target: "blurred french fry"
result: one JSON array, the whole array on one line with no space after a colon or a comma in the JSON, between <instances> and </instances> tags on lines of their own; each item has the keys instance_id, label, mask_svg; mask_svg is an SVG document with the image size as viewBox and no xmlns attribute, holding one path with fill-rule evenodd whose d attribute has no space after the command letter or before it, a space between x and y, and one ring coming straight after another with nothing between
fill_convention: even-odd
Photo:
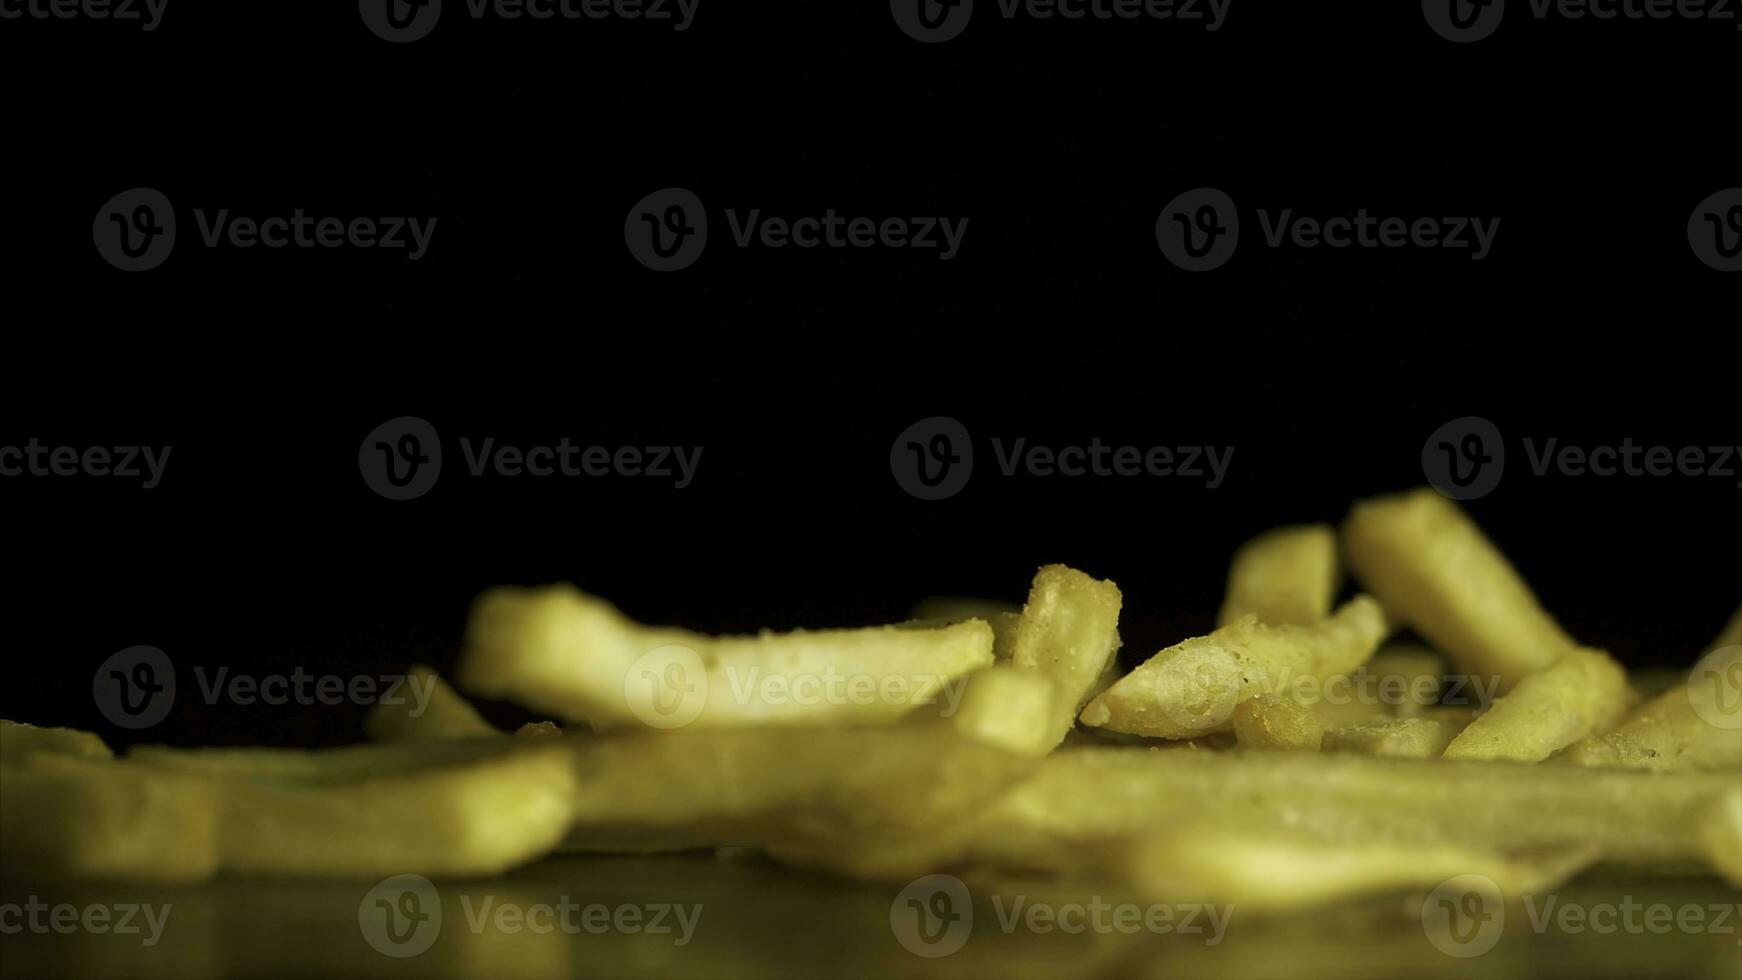
<instances>
[{"instance_id":1,"label":"blurred french fry","mask_svg":"<svg viewBox=\"0 0 1742 980\"><path fill-rule=\"evenodd\" d=\"M1703 811L1737 785L1735 774L1696 772L1656 773L1503 763L1390 758L1344 753L1212 752L1171 745L1163 748L1083 748L1057 752L981 811L972 824L936 833L931 850L899 870L912 873L964 863L1017 868L1046 868L1068 860L1078 849L1206 823L1246 834L1286 834L1355 850L1384 842L1455 847L1512 854L1594 846L1605 860L1630 866L1682 860L1710 861Z\"/></svg>"},{"instance_id":2,"label":"blurred french fry","mask_svg":"<svg viewBox=\"0 0 1742 980\"><path fill-rule=\"evenodd\" d=\"M1357 503L1343 526L1344 547L1355 578L1392 613L1444 651L1459 671L1472 676L1496 679L1502 693L1531 673L1551 666L1575 644L1540 605L1531 590L1501 553L1456 504L1428 487L1402 494Z\"/></svg>"},{"instance_id":3,"label":"blurred french fry","mask_svg":"<svg viewBox=\"0 0 1742 980\"><path fill-rule=\"evenodd\" d=\"M1266 625L1313 625L1329 615L1340 580L1336 534L1328 523L1277 528L1248 541L1236 551L1229 574L1226 597L1218 619L1218 627L1231 625L1250 615Z\"/></svg>"},{"instance_id":4,"label":"blurred french fry","mask_svg":"<svg viewBox=\"0 0 1742 980\"><path fill-rule=\"evenodd\" d=\"M214 789L204 779L162 773L91 755L50 751L34 753L0 769L0 859L8 873L73 878L192 881L210 878L220 865Z\"/></svg>"},{"instance_id":5,"label":"blurred french fry","mask_svg":"<svg viewBox=\"0 0 1742 980\"><path fill-rule=\"evenodd\" d=\"M1714 649L1742 644L1742 607L1739 607L1713 645Z\"/></svg>"},{"instance_id":6,"label":"blurred french fry","mask_svg":"<svg viewBox=\"0 0 1742 980\"><path fill-rule=\"evenodd\" d=\"M1382 756L1427 759L1440 757L1458 734L1462 727L1447 719L1434 717L1411 717L1407 718L1384 718L1334 729L1326 732L1321 743L1322 751L1352 752Z\"/></svg>"},{"instance_id":7,"label":"blurred french fry","mask_svg":"<svg viewBox=\"0 0 1742 980\"><path fill-rule=\"evenodd\" d=\"M1570 746L1559 759L1584 766L1604 766L1662 770L1695 769L1735 770L1742 767L1742 645L1718 646L1698 663L1681 684L1642 704L1615 730L1588 737Z\"/></svg>"},{"instance_id":8,"label":"blurred french fry","mask_svg":"<svg viewBox=\"0 0 1742 980\"><path fill-rule=\"evenodd\" d=\"M1111 581L1099 581L1079 571L1059 564L1040 568L1016 628L1011 663L1017 670L1033 672L1050 680L1055 705L1048 729L1049 749L1057 745L1073 727L1078 715L1113 662L1119 645L1118 620L1122 602L1120 591Z\"/></svg>"},{"instance_id":9,"label":"blurred french fry","mask_svg":"<svg viewBox=\"0 0 1742 980\"><path fill-rule=\"evenodd\" d=\"M371 708L364 721L365 733L370 740L380 742L422 738L477 738L504 734L483 719L474 706L443 680L434 669L423 665L415 665L407 673L407 688L427 692L427 701L421 704L414 698L401 698L398 704L379 702Z\"/></svg>"},{"instance_id":10,"label":"blurred french fry","mask_svg":"<svg viewBox=\"0 0 1742 980\"><path fill-rule=\"evenodd\" d=\"M1164 649L1090 702L1079 716L1084 724L1126 733L1174 739L1195 738L1226 727L1239 703L1261 694L1286 693L1304 681L1319 685L1330 678L1348 675L1371 657L1389 628L1378 602L1360 595L1322 622L1312 626L1266 626L1249 619Z\"/></svg>"},{"instance_id":11,"label":"blurred french fry","mask_svg":"<svg viewBox=\"0 0 1742 980\"><path fill-rule=\"evenodd\" d=\"M475 604L457 677L460 688L483 696L508 699L566 720L590 722L596 729L886 723L948 694L949 684L992 663L993 629L979 619L939 628L908 625L720 637L635 624L606 602L564 585L540 589L502 588L485 593Z\"/></svg>"},{"instance_id":12,"label":"blurred french fry","mask_svg":"<svg viewBox=\"0 0 1742 980\"><path fill-rule=\"evenodd\" d=\"M1631 693L1625 670L1603 651L1575 648L1547 669L1525 677L1480 717L1471 722L1447 747L1444 758L1453 759L1538 762L1591 734L1611 731L1621 720L1630 705Z\"/></svg>"},{"instance_id":13,"label":"blurred french fry","mask_svg":"<svg viewBox=\"0 0 1742 980\"><path fill-rule=\"evenodd\" d=\"M1708 806L1701 819L1701 838L1706 847L1708 860L1721 872L1732 885L1742 888L1742 785L1739 785Z\"/></svg>"},{"instance_id":14,"label":"blurred french fry","mask_svg":"<svg viewBox=\"0 0 1742 980\"><path fill-rule=\"evenodd\" d=\"M351 878L411 872L433 877L496 874L552 851L571 827L577 790L572 753L562 743L494 737L473 741L447 740L401 742L328 751L135 749L124 763L148 783L153 776L177 785L205 785L216 811L218 865L227 873Z\"/></svg>"},{"instance_id":15,"label":"blurred french fry","mask_svg":"<svg viewBox=\"0 0 1742 980\"><path fill-rule=\"evenodd\" d=\"M1597 860L1595 847L1572 845L1513 855L1499 849L1445 844L1374 841L1355 847L1297 838L1285 833L1257 835L1199 824L1186 829L1146 835L1110 850L1117 858L1111 867L1142 894L1170 902L1225 902L1247 914L1294 912L1361 895L1430 887L1462 874L1482 874L1494 882L1503 896L1513 897L1557 887Z\"/></svg>"},{"instance_id":16,"label":"blurred french fry","mask_svg":"<svg viewBox=\"0 0 1742 980\"><path fill-rule=\"evenodd\" d=\"M20 764L29 756L39 753L51 753L91 759L110 759L114 755L100 737L92 733L68 728L46 728L0 719L0 766Z\"/></svg>"},{"instance_id":17,"label":"blurred french fry","mask_svg":"<svg viewBox=\"0 0 1742 980\"><path fill-rule=\"evenodd\" d=\"M994 633L993 656L998 661L1008 660L1012 654L1022 608L1014 604L997 600L961 597L933 597L919 601L910 613L910 619L918 623L941 626L976 619L988 622Z\"/></svg>"}]
</instances>

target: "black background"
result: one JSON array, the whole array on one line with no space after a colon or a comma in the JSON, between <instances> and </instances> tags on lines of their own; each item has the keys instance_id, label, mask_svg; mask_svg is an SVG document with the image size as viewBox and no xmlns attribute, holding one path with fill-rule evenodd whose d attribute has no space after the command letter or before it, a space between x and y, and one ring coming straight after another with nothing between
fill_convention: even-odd
<instances>
[{"instance_id":1,"label":"black background","mask_svg":"<svg viewBox=\"0 0 1742 980\"><path fill-rule=\"evenodd\" d=\"M89 22L0 21L9 207L0 233L8 311L0 444L173 445L163 486L87 478L0 478L8 638L0 716L93 729L126 744L91 705L91 672L118 648L151 643L184 668L378 675L417 660L450 666L469 599L489 584L570 579L646 620L730 631L891 621L931 593L1021 597L1036 566L1062 560L1122 585L1128 660L1211 626L1231 550L1278 522L1340 519L1352 498L1420 484L1423 440L1450 418L1483 415L1507 435L1508 476L1472 510L1575 636L1635 663L1689 663L1742 599L1738 479L1533 476L1521 440L1703 446L1737 443L1736 277L1707 270L1687 248L1687 215L1709 193L1742 183L1735 137L1735 24L1533 21L1520 3L1492 39L1460 47L1430 33L1417 5L1241 4L1218 33L1176 22L1004 22L988 0L960 39L924 46L897 31L885 3L704 2L687 33L638 22L474 22L452 7L430 38L396 47L365 31L354 5L171 4L157 32ZM192 208L244 214L439 215L433 249L421 262L365 251L199 249ZM679 492L648 480L470 479L459 437L503 442L705 446L697 483ZM1494 254L1263 248L1252 212L1287 207L1308 215L1501 216ZM989 439L1236 447L1228 482L998 477ZM725 208L784 215L969 216L962 254L729 248ZM152 741L329 744L356 740L362 710L213 706L184 695ZM1249 225L1235 260L1210 274L1180 273L1155 248L1155 215L1178 192L1207 184L1232 194ZM113 193L155 186L178 206L182 242L164 267L132 276L107 267L91 246L91 216ZM647 192L687 186L709 206L715 237L694 268L660 276L637 265L623 246L623 216ZM944 503L913 500L891 478L888 450L897 432L929 415L954 415L975 435L978 467L966 491ZM380 499L359 478L357 446L378 423L401 414L427 418L443 436L448 467L433 492L410 503Z\"/></svg>"}]
</instances>

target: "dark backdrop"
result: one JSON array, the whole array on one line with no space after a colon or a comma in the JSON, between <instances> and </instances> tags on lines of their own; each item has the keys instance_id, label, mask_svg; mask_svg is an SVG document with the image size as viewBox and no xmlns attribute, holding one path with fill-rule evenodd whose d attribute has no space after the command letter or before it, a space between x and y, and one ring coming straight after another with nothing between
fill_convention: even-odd
<instances>
[{"instance_id":1,"label":"dark backdrop","mask_svg":"<svg viewBox=\"0 0 1742 980\"><path fill-rule=\"evenodd\" d=\"M150 643L176 662L252 672L383 673L415 659L451 665L467 602L488 584L571 579L645 619L722 630L883 622L937 592L1021 597L1036 566L1061 560L1121 583L1130 658L1211 626L1231 548L1274 523L1339 518L1354 497L1421 484L1423 440L1450 418L1482 415L1506 434L1510 459L1501 487L1469 506L1575 635L1636 663L1689 663L1742 598L1738 478L1534 477L1520 440L1703 446L1737 444L1736 276L1706 269L1687 247L1687 216L1707 194L1742 183L1733 141L1736 33L1729 24L1534 21L1516 8L1492 39L1456 46L1431 33L1414 3L1370 12L1236 2L1220 32L1172 23L1002 21L988 0L956 41L924 46L897 31L885 3L705 2L688 32L624 22L473 22L452 9L428 39L392 46L365 31L354 5L176 5L154 33L90 22L0 21L9 206L0 234L8 309L0 444L173 445L163 485L88 478L0 478L8 638L0 716L94 728L119 741L334 743L355 739L361 710L208 706L190 696L144 737L113 729L91 704L92 671L116 649ZM421 262L369 252L201 250L189 210L225 207L244 214L439 215L433 249ZM730 249L723 209L970 217L958 258L886 251ZM458 437L509 442L705 446L697 482L681 492L641 481L466 478ZM1262 248L1252 209L1503 218L1494 254ZM1007 479L996 476L989 439L1236 447L1225 485L1170 479ZM1207 184L1239 201L1247 237L1229 266L1193 276L1168 265L1153 237L1157 212L1179 192ZM623 218L642 195L669 185L692 189L709 205L713 240L695 267L663 276L640 267L624 247ZM109 196L137 185L161 189L181 212L177 252L156 271L125 275L97 257L90 222ZM427 418L444 438L445 476L420 500L382 500L359 477L358 446L375 425L401 414ZM908 497L889 471L895 434L932 414L957 417L976 437L975 478L947 502Z\"/></svg>"}]
</instances>

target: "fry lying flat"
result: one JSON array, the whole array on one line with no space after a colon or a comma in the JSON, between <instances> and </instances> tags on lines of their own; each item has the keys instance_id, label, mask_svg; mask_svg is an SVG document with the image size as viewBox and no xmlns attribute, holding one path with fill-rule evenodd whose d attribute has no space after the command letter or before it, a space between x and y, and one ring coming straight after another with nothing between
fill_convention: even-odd
<instances>
[{"instance_id":1,"label":"fry lying flat","mask_svg":"<svg viewBox=\"0 0 1742 980\"><path fill-rule=\"evenodd\" d=\"M944 627L902 626L712 637L680 629L645 627L630 621L608 603L567 585L539 589L503 588L486 593L475 605L457 678L460 688L485 697L506 698L567 721L585 721L597 729L652 727L726 728L759 725L857 724L887 722L948 695L952 684L968 673L992 664L993 631L984 621L972 620Z\"/></svg>"}]
</instances>

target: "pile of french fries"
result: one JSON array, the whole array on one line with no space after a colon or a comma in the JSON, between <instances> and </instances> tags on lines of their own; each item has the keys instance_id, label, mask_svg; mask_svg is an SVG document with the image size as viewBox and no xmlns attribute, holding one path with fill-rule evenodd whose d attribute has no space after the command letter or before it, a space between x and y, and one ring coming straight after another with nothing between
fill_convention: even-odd
<instances>
[{"instance_id":1,"label":"pile of french fries","mask_svg":"<svg viewBox=\"0 0 1742 980\"><path fill-rule=\"evenodd\" d=\"M1670 682L1632 678L1605 652L1581 646L1544 610L1518 573L1456 504L1428 489L1358 503L1344 524L1284 528L1255 538L1235 554L1217 630L1170 646L1119 676L1121 592L1114 584L1057 564L1040 569L1022 607L984 600L928 600L898 626L725 637L641 625L573 587L495 589L476 602L455 684L473 696L512 701L555 719L511 734L495 729L458 691L416 667L436 693L421 712L379 704L366 722L370 744L333 751L135 749L119 759L92 734L0 722L0 839L9 871L56 876L185 881L220 876L473 876L500 873L552 853L646 853L748 844L782 862L861 878L900 880L931 873L1095 875L1161 901L1216 901L1287 911L1368 893L1426 888L1454 874L1483 873L1511 894L1552 887L1596 862L1718 873L1742 886L1742 610L1690 674ZM766 698L824 678L863 697ZM1347 573L1362 591L1338 606Z\"/></svg>"}]
</instances>

